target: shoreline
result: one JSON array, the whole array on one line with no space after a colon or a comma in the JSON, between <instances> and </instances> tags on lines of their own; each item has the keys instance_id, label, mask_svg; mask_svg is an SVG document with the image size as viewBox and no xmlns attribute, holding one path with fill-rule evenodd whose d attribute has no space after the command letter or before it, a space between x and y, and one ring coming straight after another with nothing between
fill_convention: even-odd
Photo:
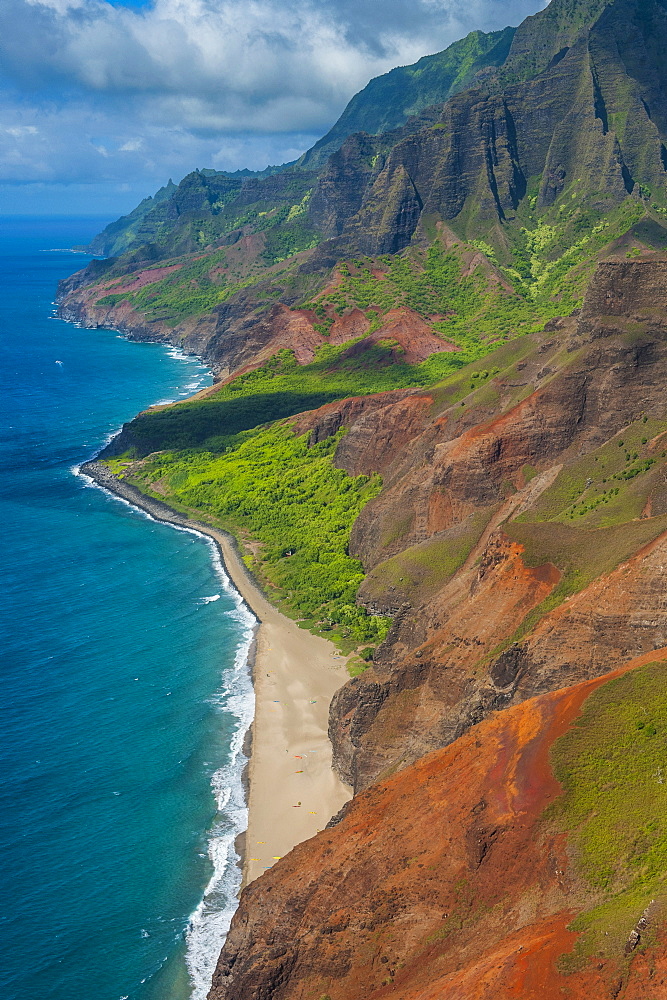
<instances>
[{"instance_id":1,"label":"shoreline","mask_svg":"<svg viewBox=\"0 0 667 1000\"><path fill-rule=\"evenodd\" d=\"M328 735L328 710L333 693L348 679L344 658L327 639L309 633L278 611L263 594L242 560L232 536L203 522L196 521L116 478L106 467L95 460L82 464L79 470L96 484L162 522L189 529L210 537L216 544L228 578L258 622L248 659L248 663L255 694L255 713L243 746L249 761L242 778L248 806L248 829L237 837L236 849L242 859L242 889L298 844L319 832L351 797L351 790L333 773L332 750Z\"/></svg>"}]
</instances>

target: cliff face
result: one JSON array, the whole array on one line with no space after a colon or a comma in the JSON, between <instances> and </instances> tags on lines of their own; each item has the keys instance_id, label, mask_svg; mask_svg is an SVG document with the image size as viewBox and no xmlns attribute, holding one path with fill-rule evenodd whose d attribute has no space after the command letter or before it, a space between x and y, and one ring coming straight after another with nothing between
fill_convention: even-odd
<instances>
[{"instance_id":1,"label":"cliff face","mask_svg":"<svg viewBox=\"0 0 667 1000\"><path fill-rule=\"evenodd\" d=\"M646 740L632 718L612 734L601 722L612 725L619 696L650 711L650 692L664 684L665 649L627 665L631 672L613 681L611 675L532 700L481 723L447 749L432 753L392 778L355 797L339 824L298 847L244 891L214 977L209 1000L302 1000L313 997L341 1000L390 997L402 1000L470 1000L522 998L637 997L662 994L667 985L664 910L651 894L661 879L626 899L636 877L625 869L629 848L619 826L610 876L602 889L582 847L595 822L585 811L578 819L584 828L573 831L572 773L589 792L619 748L640 752ZM636 801L630 783L647 781L647 762L636 756L633 766L615 776L618 800ZM606 816L607 806L602 795L598 807Z\"/></svg>"},{"instance_id":2,"label":"cliff face","mask_svg":"<svg viewBox=\"0 0 667 1000\"><path fill-rule=\"evenodd\" d=\"M133 340L171 343L202 358L210 365L220 382L260 366L281 350L291 350L300 366L310 363L325 344L336 347L349 344L348 357L359 357L379 343L392 342L402 362L414 365L435 354L457 352L457 347L433 330L420 314L405 306L390 310L381 318L355 307L340 315L334 312L325 338L318 328L319 317L312 307L298 308L265 296L266 286L242 290L221 305L200 314L186 314L176 322L146 316L128 297L139 292L149 292L167 280L177 281L185 265L179 264L160 267L138 268L127 276L106 278L102 272L95 284L82 283L80 274L60 284L59 313L63 319L84 327L117 329ZM326 287L335 288L336 276Z\"/></svg>"},{"instance_id":3,"label":"cliff face","mask_svg":"<svg viewBox=\"0 0 667 1000\"><path fill-rule=\"evenodd\" d=\"M194 172L136 211L125 227L113 224L108 246L127 251L118 260L94 263L59 290L61 316L89 326L110 326L140 338L168 340L201 354L222 377L266 359L285 346L307 361L323 340L320 314L289 315L295 306L308 306L334 279L330 269L361 254L417 253L445 232L447 241L472 240L493 262L503 264L511 281L528 283L547 315L553 315L555 302L544 298L546 292L573 306L585 285L576 267L618 240L659 248L667 245L665 186L667 162L667 82L662 51L667 33L667 11L662 0L615 0L596 3L555 1L516 30L508 56L500 66L500 50L472 39L472 50L494 63L484 69L459 54L452 64L451 94L445 102L424 107L398 127L382 131L380 98L373 105L379 134L351 134L315 169L295 168L268 177L232 178L212 172ZM419 318L430 326L440 318L422 310ZM421 71L413 78L423 84L429 74ZM355 305L369 308L362 293Z\"/></svg>"},{"instance_id":4,"label":"cliff face","mask_svg":"<svg viewBox=\"0 0 667 1000\"><path fill-rule=\"evenodd\" d=\"M667 245L667 0L553 0L546 9L497 39L482 36L374 83L299 167L270 177L242 179L197 171L109 235L130 250L121 260L96 262L61 288L61 316L86 325L116 327L137 338L169 340L202 355L227 384L217 398L140 415L108 452L168 453L150 484L176 490L169 450L226 456L263 420L291 417L304 464L312 454L354 476L383 477L352 528L348 552L364 566L341 600L346 615L362 615L353 600L394 622L367 669L336 693L329 718L335 765L357 795L332 828L298 848L245 890L215 975L210 1000L356 1000L360 997L462 1000L610 997L642 1000L667 994L664 765L667 753L665 670L667 639L667 259L659 251ZM183 501L216 516L223 473L196 473ZM291 595L312 570L334 576L331 554L316 546ZM299 567L292 547L271 536L271 556ZM399 80L403 100L382 113L381 93ZM335 620L308 606L306 623L331 628ZM383 364L406 375L402 381L375 382ZM280 518L281 480L269 516ZM263 387L254 397L240 374ZM338 541L350 530L341 513Z\"/></svg>"},{"instance_id":5,"label":"cliff face","mask_svg":"<svg viewBox=\"0 0 667 1000\"><path fill-rule=\"evenodd\" d=\"M584 231L578 220L583 210L603 215L632 195L659 209L664 208L664 181L667 164L667 97L663 50L667 19L664 0L553 0L546 9L513 29L489 35L475 33L441 53L372 81L353 101L333 130L291 169L264 177L240 178L209 171L194 171L177 186L170 185L96 239L95 250L128 254L127 263L161 260L233 245L251 233L269 242L264 252L265 266L320 244L304 265L307 270L324 270L346 253L394 253L426 235L436 218L447 221L461 237L484 237L505 255L521 237L521 225L532 225L556 203L564 214L556 222L573 221L572 242Z\"/></svg>"},{"instance_id":6,"label":"cliff face","mask_svg":"<svg viewBox=\"0 0 667 1000\"><path fill-rule=\"evenodd\" d=\"M428 107L443 103L453 94L465 88L478 76L487 75L506 60L516 29L506 28L500 31L488 33L477 31L454 43L444 51L421 59L412 66L399 67L371 81L361 92L354 96L333 128L299 159L299 166L311 168L323 165L329 156L341 147L348 136L361 132L374 135L400 127L411 117Z\"/></svg>"},{"instance_id":7,"label":"cliff face","mask_svg":"<svg viewBox=\"0 0 667 1000\"><path fill-rule=\"evenodd\" d=\"M331 706L330 731L339 772L356 786L355 799L331 828L299 847L244 891L214 977L210 1000L357 1000L358 996L449 1000L583 997L642 998L667 989L662 756L667 749L663 712L667 633L664 567L667 559L667 416L663 388L667 374L667 261L614 259L600 263L579 316L503 347L445 389L386 394L334 403L300 417L295 428L316 443L346 425L337 453L337 463L353 473L382 471L385 487L357 519L352 540L368 571L359 599L397 617L371 668L339 690Z\"/></svg>"},{"instance_id":8,"label":"cliff face","mask_svg":"<svg viewBox=\"0 0 667 1000\"><path fill-rule=\"evenodd\" d=\"M368 671L345 686L333 700L330 731L339 770L357 789L453 740L488 713L545 691L605 673L610 662L638 655L667 642L667 606L663 598L663 562L667 549L667 493L664 485L666 412L663 387L667 376L667 265L666 261L609 261L600 265L578 320L554 324L556 329L514 342L490 357L501 370L474 390L456 383L445 393L412 391L398 399L375 397L357 411L336 403L302 417L296 428L320 440L344 422L349 428L336 453L336 462L352 474L382 472L385 489L363 509L353 528L351 547L368 572L358 597L376 612L394 614L394 625Z\"/></svg>"},{"instance_id":9,"label":"cliff face","mask_svg":"<svg viewBox=\"0 0 667 1000\"><path fill-rule=\"evenodd\" d=\"M370 254L396 252L410 243L420 218L443 218L464 236L491 230L500 223L511 223L534 178L540 178L534 197L537 212L546 210L566 193L594 209L607 211L622 202L640 183L651 192L662 187L665 173L665 102L662 65L655 43L667 31L667 15L662 2L620 1L576 6L592 20L565 18L567 4L553 4L518 28L508 59L492 85L473 86L450 99L436 119L386 150L386 139L366 139L377 151L375 172L369 178L367 165L357 167L356 186L364 191L361 207L341 231L349 243ZM312 204L327 200L327 179L318 179ZM357 137L351 138L337 155L350 157ZM354 184L348 167L347 189Z\"/></svg>"}]
</instances>

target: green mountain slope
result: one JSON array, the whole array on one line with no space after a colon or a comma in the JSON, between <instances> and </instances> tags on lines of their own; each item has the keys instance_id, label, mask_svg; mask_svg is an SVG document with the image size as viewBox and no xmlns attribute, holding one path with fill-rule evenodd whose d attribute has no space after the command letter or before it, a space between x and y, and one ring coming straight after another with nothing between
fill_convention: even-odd
<instances>
[{"instance_id":1,"label":"green mountain slope","mask_svg":"<svg viewBox=\"0 0 667 1000\"><path fill-rule=\"evenodd\" d=\"M110 224L90 242L88 249L95 255L116 256L138 247L155 242L159 245L166 237L173 244L172 231L177 228L181 216L199 215L203 219L217 216L243 187L245 181L250 191L255 189L254 181L273 177L294 165L290 163L280 166L271 166L262 171L239 170L232 172L218 171L208 168L191 172L177 186L171 180L153 196L145 199L130 213ZM209 233L226 231L237 216L232 213L231 217L223 214L223 224ZM274 191L269 183L266 191ZM198 231L194 233L195 242L199 236Z\"/></svg>"},{"instance_id":2,"label":"green mountain slope","mask_svg":"<svg viewBox=\"0 0 667 1000\"><path fill-rule=\"evenodd\" d=\"M355 99L339 124L339 136L361 119L379 134L351 134L318 171L301 165L263 177L227 176L215 171L196 171L138 207L125 230L121 220L107 234L130 250L115 260L97 263L69 286L63 315L168 339L200 352L225 375L241 374L207 399L142 415L113 447L142 458L154 451L234 448L255 427L343 397L430 387L508 342L576 309L597 262L611 251L631 256L667 246L667 0L555 0L519 27L488 36L476 33L439 55L379 78ZM390 127L439 90L458 92L397 128ZM492 367L471 375L471 385L485 386Z\"/></svg>"},{"instance_id":3,"label":"green mountain slope","mask_svg":"<svg viewBox=\"0 0 667 1000\"><path fill-rule=\"evenodd\" d=\"M658 228L667 214L667 63L664 58L667 18L665 0L554 0L545 10L513 29L490 35L474 34L439 54L379 78L354 99L332 133L303 158L301 165L268 177L232 177L210 171L194 171L177 186L142 204L128 219L114 224L94 243L132 252L133 261L162 260L184 254L208 252L255 234L263 244L260 265L266 267L322 244L307 266L322 273L342 256L399 252L412 241L423 242L440 219L460 237L484 241L518 280L530 284L544 276L544 267L533 259L546 249L551 265L565 254L581 259L578 244L626 203L633 208L621 213L630 226L646 215ZM348 136L319 169L305 170L356 126L366 125L366 132ZM460 91L444 102L423 109L400 128L392 126L435 96Z\"/></svg>"},{"instance_id":4,"label":"green mountain slope","mask_svg":"<svg viewBox=\"0 0 667 1000\"><path fill-rule=\"evenodd\" d=\"M133 211L110 224L92 240L88 248L91 253L105 256L121 254L134 243L140 230L142 220L154 209L163 202L167 200L177 191L177 187L170 178L167 184L161 188L152 197L144 198Z\"/></svg>"},{"instance_id":5,"label":"green mountain slope","mask_svg":"<svg viewBox=\"0 0 667 1000\"><path fill-rule=\"evenodd\" d=\"M60 315L84 325L117 328L137 338L175 343L207 359L220 382L179 404L152 407L129 423L88 470L106 486L130 488L236 537L243 559L280 609L352 653L351 681L335 693L328 719L335 767L358 795L349 813L247 887L209 994L219 1000L330 998L438 996L474 1000L487 988L500 1000L521 996L657 998L667 981L664 790L664 669L667 635L667 404L667 0L553 0L545 10L496 38L472 35L450 51L373 81L302 164L261 179L196 171L111 233L123 255L94 263L61 287ZM462 766L436 797L433 771L418 814L419 788L407 778L388 813L376 795L384 779L448 745ZM595 679L631 666L644 670L591 693ZM341 854L323 891L321 875L339 835ZM322 894L309 923L303 919L309 887ZM370 875L350 904L360 856ZM494 712L488 755L478 736ZM416 101L448 92L447 100L417 107ZM448 806L434 828L434 801ZM397 809L406 817L403 835L396 836ZM404 930L413 917L423 922L418 934Z\"/></svg>"},{"instance_id":6,"label":"green mountain slope","mask_svg":"<svg viewBox=\"0 0 667 1000\"><path fill-rule=\"evenodd\" d=\"M433 105L443 103L451 96L469 86L475 77L481 78L495 67L502 65L506 60L516 29L509 27L489 34L476 30L439 53L424 57L412 65L398 68L371 80L363 90L353 97L332 129L298 160L300 166L311 168L322 166L328 157L340 147L346 138L356 132L381 133L400 127L408 118Z\"/></svg>"},{"instance_id":7,"label":"green mountain slope","mask_svg":"<svg viewBox=\"0 0 667 1000\"><path fill-rule=\"evenodd\" d=\"M310 201L327 236L341 236L347 244L372 254L398 251L424 232L424 223L441 219L462 236L486 239L508 264L513 255L526 275L526 254L530 257L531 234L542 227L538 242L552 238L567 250L628 199L662 219L666 209L667 128L664 47L667 36L667 12L662 0L611 0L589 26L555 32L546 55L567 36L572 43L553 66L525 81L502 86L503 71L491 86L476 86L449 99L433 122L384 149L381 136L367 142L364 156L376 165L370 173L363 156L346 155L354 136L329 160ZM506 66L526 65L528 40L536 40L531 55L537 65L545 56L541 25L555 26L549 9L532 19L531 32L518 33L524 49L511 51ZM358 191L358 211L343 220L334 210L341 187Z\"/></svg>"}]
</instances>

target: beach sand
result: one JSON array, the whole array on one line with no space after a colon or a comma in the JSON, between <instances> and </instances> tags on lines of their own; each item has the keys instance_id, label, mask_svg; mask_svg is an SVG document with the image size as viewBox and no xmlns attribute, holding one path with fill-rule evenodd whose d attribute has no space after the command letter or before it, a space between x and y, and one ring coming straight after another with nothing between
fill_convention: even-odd
<instances>
[{"instance_id":1,"label":"beach sand","mask_svg":"<svg viewBox=\"0 0 667 1000\"><path fill-rule=\"evenodd\" d=\"M81 467L82 473L160 520L195 529L217 541L228 576L259 621L255 644L253 677L256 700L249 768L249 823L243 842L243 885L253 880L299 843L316 834L351 797L351 790L332 771L332 748L327 734L329 705L334 692L347 680L346 661L331 643L300 628L294 621L281 614L262 594L240 558L232 537L208 525L192 519L141 493L138 489L115 478L106 467L94 462Z\"/></svg>"}]
</instances>

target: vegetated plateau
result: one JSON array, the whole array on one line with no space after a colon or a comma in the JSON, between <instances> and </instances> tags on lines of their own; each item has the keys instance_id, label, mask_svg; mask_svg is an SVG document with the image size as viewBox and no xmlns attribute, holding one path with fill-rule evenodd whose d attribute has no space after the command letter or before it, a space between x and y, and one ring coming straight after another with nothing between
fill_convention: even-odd
<instances>
[{"instance_id":1,"label":"vegetated plateau","mask_svg":"<svg viewBox=\"0 0 667 1000\"><path fill-rule=\"evenodd\" d=\"M331 706L330 729L337 771L357 792L345 815L245 889L211 987L210 1000L308 1000L616 997L656 1000L667 993L665 663L667 655L667 3L663 0L555 0L516 29L470 35L447 50L374 80L354 98L332 131L294 164L247 177L200 170L167 187L96 237L91 249L107 256L62 284L59 309L64 318L179 344L203 356L219 376L215 386L180 404L152 408L130 422L101 457L116 475L173 506L233 532L252 571L282 610L357 655Z\"/></svg>"}]
</instances>

